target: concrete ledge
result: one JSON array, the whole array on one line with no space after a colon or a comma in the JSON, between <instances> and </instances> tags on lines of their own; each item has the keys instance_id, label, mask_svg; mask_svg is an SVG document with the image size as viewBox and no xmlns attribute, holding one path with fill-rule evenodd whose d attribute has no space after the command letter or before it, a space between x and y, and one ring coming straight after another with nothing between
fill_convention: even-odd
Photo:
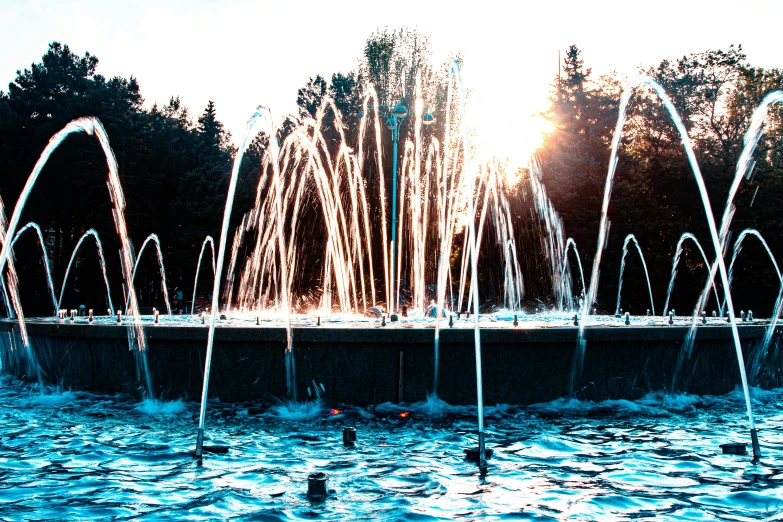
<instances>
[{"instance_id":1,"label":"concrete ledge","mask_svg":"<svg viewBox=\"0 0 783 522\"><path fill-rule=\"evenodd\" d=\"M410 402L423 400L434 390L434 328L410 327L410 323L370 327L294 327L294 345L297 397L306 398L314 383L324 387L323 397L329 402L362 405L402 400ZM695 345L690 356L681 352L687 326L618 326L587 327L583 374L575 384L577 398L593 400L634 399L652 391L671 390L673 374L681 357L683 361L676 389L698 394L723 394L739 384L739 370L729 325L698 325ZM573 327L526 328L494 323L482 330L482 358L485 404L526 404L549 401L567 395L578 329ZM87 324L82 317L75 324L37 321L27 323L31 346L47 381L70 388L139 394L138 354L128 349L128 325ZM286 396L285 367L286 336L284 328L220 325L216 331L209 396L224 401L272 401ZM200 399L208 328L201 325L149 325L144 327L149 348L146 354L157 397ZM473 404L476 396L475 355L472 330L465 325L441 330L438 396L452 404ZM764 324L738 325L748 372L755 377L753 384L765 387L783 386L778 334L768 352L761 353L760 342L766 328ZM0 321L0 352L4 371L26 379L32 374L14 321Z\"/></svg>"},{"instance_id":2,"label":"concrete ledge","mask_svg":"<svg viewBox=\"0 0 783 522\"><path fill-rule=\"evenodd\" d=\"M434 340L434 327L416 327L408 325L389 325L382 327L294 326L293 331L294 342L341 343L428 343ZM585 329L585 337L588 342L682 341L689 330L687 326L618 326L590 326ZM510 325L506 327L488 327L481 330L481 342L518 344L525 343L553 343L576 342L578 327L515 328ZM92 339L127 339L129 322L122 325L92 324L84 322L71 323L67 321L59 323L29 321L25 325L30 336L66 337ZM281 327L217 325L216 330L216 340L232 342L245 341L286 342L286 329ZM204 325L145 325L144 332L148 340L207 340L208 327ZM732 340L731 328L727 325L698 325L696 333L697 340ZM442 343L473 343L473 329L462 326L458 328L441 328L440 337ZM757 324L749 325L741 324L737 326L741 339L763 338L767 325ZM17 321L0 320L0 331L10 331L18 328ZM778 330L783 331L783 325Z\"/></svg>"}]
</instances>

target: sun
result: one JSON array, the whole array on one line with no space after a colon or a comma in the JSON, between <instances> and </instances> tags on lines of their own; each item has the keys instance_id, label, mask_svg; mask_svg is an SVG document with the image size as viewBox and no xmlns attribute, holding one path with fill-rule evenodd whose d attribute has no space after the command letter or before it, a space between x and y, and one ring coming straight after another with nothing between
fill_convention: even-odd
<instances>
[{"instance_id":1,"label":"sun","mask_svg":"<svg viewBox=\"0 0 783 522\"><path fill-rule=\"evenodd\" d=\"M514 176L518 169L528 166L531 155L543 145L544 136L553 130L553 124L537 114L526 118L509 119L494 121L491 116L482 119L475 127L477 151L477 158L479 162L484 162L494 158L506 163L506 169L507 175Z\"/></svg>"}]
</instances>

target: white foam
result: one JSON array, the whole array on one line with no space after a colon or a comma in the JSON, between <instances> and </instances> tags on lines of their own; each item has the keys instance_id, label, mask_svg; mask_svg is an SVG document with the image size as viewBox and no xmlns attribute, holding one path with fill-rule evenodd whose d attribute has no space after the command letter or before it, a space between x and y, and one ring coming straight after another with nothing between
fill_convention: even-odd
<instances>
[{"instance_id":1,"label":"white foam","mask_svg":"<svg viewBox=\"0 0 783 522\"><path fill-rule=\"evenodd\" d=\"M316 399L315 401L299 402L288 401L271 407L264 415L278 418L286 420L298 421L307 420L323 415L324 409L320 399Z\"/></svg>"},{"instance_id":2,"label":"white foam","mask_svg":"<svg viewBox=\"0 0 783 522\"><path fill-rule=\"evenodd\" d=\"M29 400L29 404L35 406L46 408L56 408L74 401L76 396L72 391L68 390L63 391L61 388L55 388L50 391L50 393L43 392L31 394Z\"/></svg>"},{"instance_id":3,"label":"white foam","mask_svg":"<svg viewBox=\"0 0 783 522\"><path fill-rule=\"evenodd\" d=\"M154 399L145 399L137 405L135 409L150 416L171 416L183 413L186 409L186 405L182 400L166 401L162 401Z\"/></svg>"}]
</instances>

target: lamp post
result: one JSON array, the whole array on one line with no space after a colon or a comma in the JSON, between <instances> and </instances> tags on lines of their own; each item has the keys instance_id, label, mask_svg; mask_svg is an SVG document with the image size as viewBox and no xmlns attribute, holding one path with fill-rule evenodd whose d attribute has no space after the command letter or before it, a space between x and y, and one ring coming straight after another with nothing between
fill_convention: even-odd
<instances>
[{"instance_id":1,"label":"lamp post","mask_svg":"<svg viewBox=\"0 0 783 522\"><path fill-rule=\"evenodd\" d=\"M388 304L390 313L396 309L397 302L397 298L394 285L395 277L394 273L396 248L397 214L397 151L400 126L414 108L403 104L401 100L398 104L394 105L378 104L380 105L368 104L368 111L376 110L386 121L386 126L392 133L393 149L392 194L391 251L390 274L390 283L392 286L392 303ZM435 120L434 116L429 112L425 112L422 116L422 124L427 125L432 124ZM360 111L357 117L361 118L364 114Z\"/></svg>"}]
</instances>

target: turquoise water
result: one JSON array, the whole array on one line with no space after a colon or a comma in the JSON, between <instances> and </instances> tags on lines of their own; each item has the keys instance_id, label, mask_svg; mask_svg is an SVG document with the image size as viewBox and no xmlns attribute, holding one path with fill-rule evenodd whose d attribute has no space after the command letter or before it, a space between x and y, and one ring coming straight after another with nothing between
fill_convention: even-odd
<instances>
[{"instance_id":1,"label":"turquoise water","mask_svg":"<svg viewBox=\"0 0 783 522\"><path fill-rule=\"evenodd\" d=\"M129 397L47 389L43 393L5 375L0 384L0 516L4 520L227 520L420 520L481 519L496 520L545 519L602 520L624 518L699 520L775 518L783 512L783 391L753 390L764 457L755 465L748 456L721 455L719 443L748 440L741 392L716 397L652 394L638 401L609 401L597 404L564 399L528 407L500 406L486 408L487 443L496 451L483 478L463 457L463 449L474 444L475 408L451 407L437 400L413 405L379 405L371 409L316 403L303 405L210 403L207 422L210 444L230 446L227 454L207 454L201 464L192 459L199 404L181 401L145 402ZM308 473L326 471L332 493L325 501L310 502L306 495ZM342 447L342 426L357 426L359 445L352 450Z\"/></svg>"}]
</instances>

